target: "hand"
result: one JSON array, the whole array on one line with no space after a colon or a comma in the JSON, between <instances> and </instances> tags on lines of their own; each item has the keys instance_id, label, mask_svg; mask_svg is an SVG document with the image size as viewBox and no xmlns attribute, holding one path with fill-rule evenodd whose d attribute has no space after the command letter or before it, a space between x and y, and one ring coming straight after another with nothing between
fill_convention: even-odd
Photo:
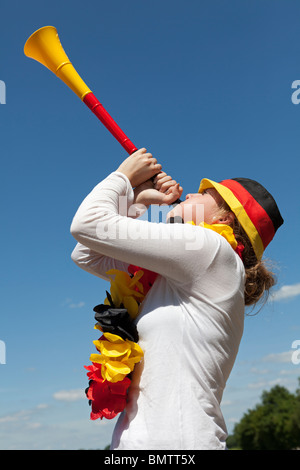
<instances>
[{"instance_id":1,"label":"hand","mask_svg":"<svg viewBox=\"0 0 300 470\"><path fill-rule=\"evenodd\" d=\"M152 155L152 154L147 152L145 148L143 148L138 150L131 155L126 159L123 162L119 167L117 171L121 172L127 176L132 186L132 187L136 187L150 179L160 171L162 167Z\"/></svg>"},{"instance_id":2,"label":"hand","mask_svg":"<svg viewBox=\"0 0 300 470\"><path fill-rule=\"evenodd\" d=\"M135 188L134 192L135 196L134 203L138 204L142 204L147 207L152 204L156 204L160 205L164 204L169 205L176 201L177 199L181 197L183 190L181 186L176 181L172 179L172 177L161 171L154 178L149 180Z\"/></svg>"}]
</instances>

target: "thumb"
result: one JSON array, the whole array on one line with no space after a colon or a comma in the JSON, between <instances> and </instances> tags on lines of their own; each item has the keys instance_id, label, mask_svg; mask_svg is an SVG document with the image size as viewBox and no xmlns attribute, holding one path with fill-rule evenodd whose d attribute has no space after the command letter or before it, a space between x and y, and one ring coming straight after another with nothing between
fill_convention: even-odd
<instances>
[{"instance_id":1,"label":"thumb","mask_svg":"<svg viewBox=\"0 0 300 470\"><path fill-rule=\"evenodd\" d=\"M177 200L178 199L179 199L182 194L183 190L183 189L178 182L176 185L172 186L168 192L164 196L165 203L170 204L171 204Z\"/></svg>"}]
</instances>

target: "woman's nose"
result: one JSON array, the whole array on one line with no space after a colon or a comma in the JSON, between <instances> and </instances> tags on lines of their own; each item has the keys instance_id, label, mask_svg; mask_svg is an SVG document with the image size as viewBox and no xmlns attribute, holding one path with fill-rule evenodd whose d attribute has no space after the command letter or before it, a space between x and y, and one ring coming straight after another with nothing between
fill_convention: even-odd
<instances>
[{"instance_id":1,"label":"woman's nose","mask_svg":"<svg viewBox=\"0 0 300 470\"><path fill-rule=\"evenodd\" d=\"M186 200L198 195L199 194L195 193L197 194L191 193L186 195Z\"/></svg>"}]
</instances>

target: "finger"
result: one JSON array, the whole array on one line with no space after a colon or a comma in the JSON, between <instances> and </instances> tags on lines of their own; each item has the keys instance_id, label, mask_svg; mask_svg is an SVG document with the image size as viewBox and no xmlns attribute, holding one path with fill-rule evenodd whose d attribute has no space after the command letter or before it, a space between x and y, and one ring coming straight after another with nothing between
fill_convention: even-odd
<instances>
[{"instance_id":1,"label":"finger","mask_svg":"<svg viewBox=\"0 0 300 470\"><path fill-rule=\"evenodd\" d=\"M181 187L179 183L174 187L174 195L176 192L177 198L180 198L183 192L183 188Z\"/></svg>"},{"instance_id":2,"label":"finger","mask_svg":"<svg viewBox=\"0 0 300 470\"><path fill-rule=\"evenodd\" d=\"M167 174L162 171L158 172L153 178L153 182L155 185L158 181L159 183L160 178L161 178L165 175Z\"/></svg>"},{"instance_id":3,"label":"finger","mask_svg":"<svg viewBox=\"0 0 300 470\"><path fill-rule=\"evenodd\" d=\"M146 148L141 148L131 154L129 157L140 157L146 153L146 151L147 153Z\"/></svg>"},{"instance_id":4,"label":"finger","mask_svg":"<svg viewBox=\"0 0 300 470\"><path fill-rule=\"evenodd\" d=\"M157 160L153 157L151 153L146 153L142 155L142 157L141 162L145 164L150 165L154 162L155 163L157 163Z\"/></svg>"},{"instance_id":5,"label":"finger","mask_svg":"<svg viewBox=\"0 0 300 470\"><path fill-rule=\"evenodd\" d=\"M177 182L174 180L169 180L171 181L167 181L162 184L159 190L161 192L170 192L171 189L177 185Z\"/></svg>"},{"instance_id":6,"label":"finger","mask_svg":"<svg viewBox=\"0 0 300 470\"><path fill-rule=\"evenodd\" d=\"M143 157L146 159L150 159L154 157L153 156L152 153L148 152L144 152L146 153L143 153Z\"/></svg>"},{"instance_id":7,"label":"finger","mask_svg":"<svg viewBox=\"0 0 300 470\"><path fill-rule=\"evenodd\" d=\"M154 188L159 190L164 183L172 181L172 177L171 177L167 175L165 176L164 176L160 178L156 178L155 183L154 181L155 186L156 187Z\"/></svg>"},{"instance_id":8,"label":"finger","mask_svg":"<svg viewBox=\"0 0 300 470\"><path fill-rule=\"evenodd\" d=\"M177 197L178 199L181 195L183 190L180 186L179 183L175 183L177 184L173 186L167 191L166 192L167 195L173 195Z\"/></svg>"},{"instance_id":9,"label":"finger","mask_svg":"<svg viewBox=\"0 0 300 470\"><path fill-rule=\"evenodd\" d=\"M157 165L158 163L156 158L152 157L146 162L149 166L153 167ZM161 170L161 166L160 164L160 168Z\"/></svg>"},{"instance_id":10,"label":"finger","mask_svg":"<svg viewBox=\"0 0 300 470\"><path fill-rule=\"evenodd\" d=\"M161 164L156 163L152 165L154 166L153 167L154 175L159 171L161 170L162 166Z\"/></svg>"},{"instance_id":11,"label":"finger","mask_svg":"<svg viewBox=\"0 0 300 470\"><path fill-rule=\"evenodd\" d=\"M165 182L165 181L169 181L172 180L172 177L163 172L162 172L158 175L157 176L156 180L158 184L161 184Z\"/></svg>"},{"instance_id":12,"label":"finger","mask_svg":"<svg viewBox=\"0 0 300 470\"><path fill-rule=\"evenodd\" d=\"M158 173L157 176L157 180L161 180L160 179L165 177L168 176L164 171L162 171Z\"/></svg>"},{"instance_id":13,"label":"finger","mask_svg":"<svg viewBox=\"0 0 300 470\"><path fill-rule=\"evenodd\" d=\"M181 186L178 183L170 189L169 193L166 193L164 197L164 202L168 204L171 204L181 196L183 190Z\"/></svg>"}]
</instances>

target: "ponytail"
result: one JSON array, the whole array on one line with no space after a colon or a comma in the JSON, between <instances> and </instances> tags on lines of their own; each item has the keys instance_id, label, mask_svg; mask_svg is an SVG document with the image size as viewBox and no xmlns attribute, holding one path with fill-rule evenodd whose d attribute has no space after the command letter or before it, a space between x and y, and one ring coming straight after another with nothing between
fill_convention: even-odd
<instances>
[{"instance_id":1,"label":"ponytail","mask_svg":"<svg viewBox=\"0 0 300 470\"><path fill-rule=\"evenodd\" d=\"M276 280L273 272L267 268L267 263L263 260L258 260L255 254L249 239L239 222L235 218L233 229L237 242L243 243L245 248L242 254L242 259L244 264L246 276L245 283L245 306L256 305L259 301L264 303L267 301L269 294L269 290L276 284Z\"/></svg>"}]
</instances>

